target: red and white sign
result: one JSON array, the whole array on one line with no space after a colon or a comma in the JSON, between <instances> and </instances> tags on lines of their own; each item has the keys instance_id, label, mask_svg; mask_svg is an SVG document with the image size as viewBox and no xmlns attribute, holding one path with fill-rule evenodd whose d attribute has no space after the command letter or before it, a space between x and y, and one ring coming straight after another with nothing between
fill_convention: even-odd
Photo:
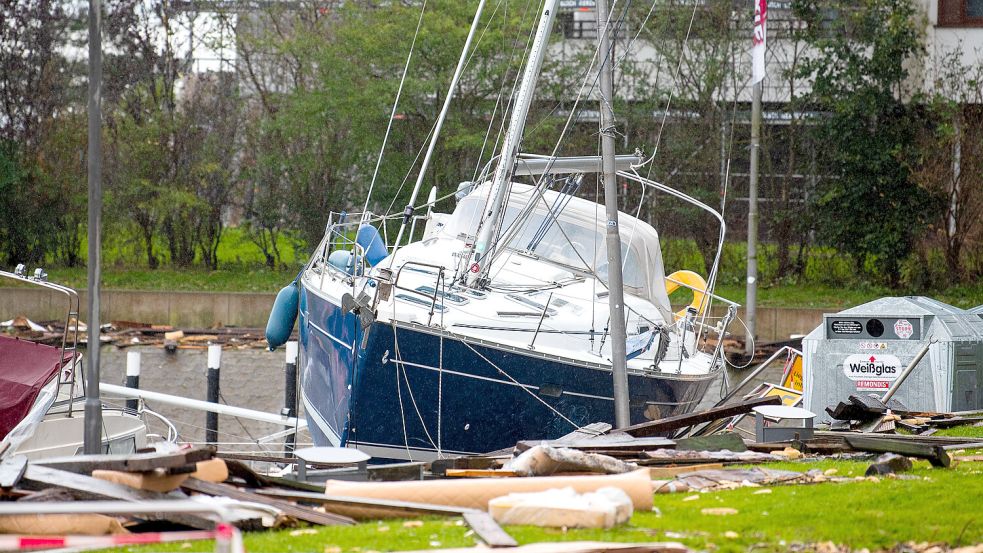
<instances>
[{"instance_id":1,"label":"red and white sign","mask_svg":"<svg viewBox=\"0 0 983 553\"><path fill-rule=\"evenodd\" d=\"M765 75L766 24L767 20L767 0L755 0L754 27L752 40L753 44L752 51L752 85L758 83L764 79Z\"/></svg>"},{"instance_id":2,"label":"red and white sign","mask_svg":"<svg viewBox=\"0 0 983 553\"><path fill-rule=\"evenodd\" d=\"M900 319L895 323L894 328L895 334L902 339L907 339L912 336L914 330L912 324L908 320L904 319Z\"/></svg>"},{"instance_id":3,"label":"red and white sign","mask_svg":"<svg viewBox=\"0 0 983 553\"><path fill-rule=\"evenodd\" d=\"M891 382L886 380L860 380L855 382L857 391L885 391L889 389Z\"/></svg>"}]
</instances>

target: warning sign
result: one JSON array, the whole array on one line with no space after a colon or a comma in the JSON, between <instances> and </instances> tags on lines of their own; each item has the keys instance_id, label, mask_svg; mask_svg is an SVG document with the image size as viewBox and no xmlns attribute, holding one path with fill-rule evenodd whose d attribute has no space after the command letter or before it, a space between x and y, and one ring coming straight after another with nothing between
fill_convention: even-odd
<instances>
[{"instance_id":1,"label":"warning sign","mask_svg":"<svg viewBox=\"0 0 983 553\"><path fill-rule=\"evenodd\" d=\"M792 352L787 362L781 385L784 387L801 392L803 388L802 361L802 356L797 353Z\"/></svg>"},{"instance_id":2,"label":"warning sign","mask_svg":"<svg viewBox=\"0 0 983 553\"><path fill-rule=\"evenodd\" d=\"M841 334L860 334L863 330L863 326L859 321L845 320L838 320L831 323L831 328L834 333Z\"/></svg>"},{"instance_id":3,"label":"warning sign","mask_svg":"<svg viewBox=\"0 0 983 553\"><path fill-rule=\"evenodd\" d=\"M901 339L908 339L913 335L914 331L913 325L906 319L900 319L895 323L894 328L895 334Z\"/></svg>"}]
</instances>

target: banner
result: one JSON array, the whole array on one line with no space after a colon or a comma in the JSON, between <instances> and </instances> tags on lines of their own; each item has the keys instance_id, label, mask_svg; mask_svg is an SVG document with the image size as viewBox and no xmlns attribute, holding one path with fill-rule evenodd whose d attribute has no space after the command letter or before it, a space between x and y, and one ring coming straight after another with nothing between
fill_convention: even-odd
<instances>
[{"instance_id":1,"label":"banner","mask_svg":"<svg viewBox=\"0 0 983 553\"><path fill-rule=\"evenodd\" d=\"M752 39L753 43L752 54L752 85L760 82L765 76L766 23L767 21L767 0L755 0L754 26Z\"/></svg>"}]
</instances>

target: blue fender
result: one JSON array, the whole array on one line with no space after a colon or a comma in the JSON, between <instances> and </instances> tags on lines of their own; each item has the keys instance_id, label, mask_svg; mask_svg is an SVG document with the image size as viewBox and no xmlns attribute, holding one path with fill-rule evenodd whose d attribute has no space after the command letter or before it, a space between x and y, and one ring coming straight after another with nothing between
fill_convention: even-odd
<instances>
[{"instance_id":1,"label":"blue fender","mask_svg":"<svg viewBox=\"0 0 983 553\"><path fill-rule=\"evenodd\" d=\"M299 289L297 279L280 290L276 298L270 314L265 334L268 346L271 351L284 344L289 340L298 315Z\"/></svg>"},{"instance_id":2,"label":"blue fender","mask_svg":"<svg viewBox=\"0 0 983 553\"><path fill-rule=\"evenodd\" d=\"M374 266L388 256L388 251L377 229L369 224L362 224L357 231L356 240L357 244L363 248L365 253L365 258L370 266Z\"/></svg>"}]
</instances>

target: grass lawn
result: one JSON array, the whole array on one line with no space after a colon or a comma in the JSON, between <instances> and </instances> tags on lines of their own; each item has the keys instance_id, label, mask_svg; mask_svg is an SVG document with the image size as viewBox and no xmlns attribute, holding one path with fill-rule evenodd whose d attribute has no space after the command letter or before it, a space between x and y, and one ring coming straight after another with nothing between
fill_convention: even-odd
<instances>
[{"instance_id":1,"label":"grass lawn","mask_svg":"<svg viewBox=\"0 0 983 553\"><path fill-rule=\"evenodd\" d=\"M512 526L505 529L521 543L576 540L641 541L679 541L695 549L733 552L760 551L784 551L797 542L805 544L830 541L855 548L886 549L903 542L944 542L954 546L983 542L983 511L978 504L983 494L983 463L963 463L953 469L934 469L926 462L915 462L914 480L885 479L764 488L749 488L713 493L656 495L654 512L636 512L629 525L612 530L567 530ZM297 552L327 553L384 551L471 546L477 543L458 519L425 519L404 525L405 521L370 522L351 527L330 527L247 534L244 543L250 553ZM769 466L786 470L835 469L838 476L861 476L868 462L830 460L826 461L775 463ZM140 548L133 551L211 551L212 543L199 543ZM739 513L727 516L703 515L702 508L731 507Z\"/></svg>"}]
</instances>

